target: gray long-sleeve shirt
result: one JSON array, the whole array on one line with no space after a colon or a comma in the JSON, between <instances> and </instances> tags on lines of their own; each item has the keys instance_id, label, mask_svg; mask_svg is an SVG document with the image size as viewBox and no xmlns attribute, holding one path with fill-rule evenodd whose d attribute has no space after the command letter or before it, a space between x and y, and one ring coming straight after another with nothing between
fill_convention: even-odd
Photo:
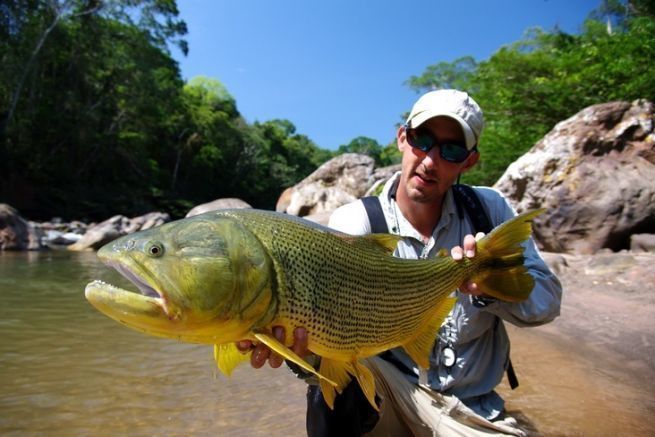
<instances>
[{"instance_id":1,"label":"gray long-sleeve shirt","mask_svg":"<svg viewBox=\"0 0 655 437\"><path fill-rule=\"evenodd\" d=\"M494 390L501 380L508 363L509 349L509 339L504 325L499 318L518 326L537 326L551 321L559 315L562 291L560 282L543 261L531 238L525 245L525 264L535 281L535 287L527 300L520 303L509 303L496 301L482 308L473 305L471 297L460 293L451 313L442 326L434 346L430 359L431 366L428 372L428 383L433 389L443 393L454 395L483 417L492 420L502 412L504 403ZM405 219L392 196L398 183L400 172L386 183L380 198L383 211L390 232L406 237L399 243L394 255L404 258L415 259L435 256L440 249L449 249L462 244L465 234L475 234L468 216L463 220L459 219L452 192L448 193L444 203L441 217L428 242L424 244L418 231ZM371 232L367 214L361 200L339 207L330 218L329 227L354 235L363 235ZM474 187L494 227L516 215L501 193L490 188ZM415 376L409 378L418 381L418 367L399 347L391 352L407 369L413 369ZM448 369L441 361L442 351L448 342L456 354L456 363Z\"/></svg>"}]
</instances>

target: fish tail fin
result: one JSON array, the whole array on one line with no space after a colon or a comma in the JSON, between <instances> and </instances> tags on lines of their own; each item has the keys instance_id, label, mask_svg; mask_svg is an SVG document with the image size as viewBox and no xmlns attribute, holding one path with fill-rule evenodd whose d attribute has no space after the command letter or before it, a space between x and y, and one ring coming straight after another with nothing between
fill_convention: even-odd
<instances>
[{"instance_id":1,"label":"fish tail fin","mask_svg":"<svg viewBox=\"0 0 655 437\"><path fill-rule=\"evenodd\" d=\"M487 235L477 243L477 249L481 260L479 270L471 279L477 284L479 289L485 294L508 302L518 302L526 299L534 287L534 280L524 265L524 249L521 243L529 238L532 231L533 218L542 213L544 208L519 215L502 224Z\"/></svg>"},{"instance_id":2,"label":"fish tail fin","mask_svg":"<svg viewBox=\"0 0 655 437\"><path fill-rule=\"evenodd\" d=\"M225 344L214 344L214 356L217 366L222 373L227 376L231 376L231 374L236 367L244 361L250 360L251 351L244 353L238 350L235 343L229 343Z\"/></svg>"}]
</instances>

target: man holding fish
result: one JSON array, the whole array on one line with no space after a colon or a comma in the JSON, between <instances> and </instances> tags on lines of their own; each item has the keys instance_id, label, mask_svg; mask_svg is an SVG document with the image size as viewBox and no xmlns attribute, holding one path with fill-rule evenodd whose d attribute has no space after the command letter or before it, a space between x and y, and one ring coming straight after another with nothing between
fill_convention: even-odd
<instances>
[{"instance_id":1,"label":"man holding fish","mask_svg":"<svg viewBox=\"0 0 655 437\"><path fill-rule=\"evenodd\" d=\"M507 370L511 381L514 377L509 358L509 340L503 321L522 327L537 326L551 321L559 315L562 290L559 281L548 268L531 239L525 244L524 263L535 284L530 296L523 302L506 302L487 296L477 282L467 281L459 286L454 307L441 326L430 357L430 368L424 372L400 347L365 361L375 376L378 396L379 413L369 405L357 384L351 383L336 399L333 410L326 406L318 385L309 385L307 423L309 435L413 435L451 435L458 432L467 435L525 435L513 418L505 415L503 400L494 390ZM402 169L386 183L379 199L385 232L403 236L393 255L403 258L417 259L434 257L444 248L450 248L453 259L473 258L476 254L475 221L463 209L453 187L461 175L475 166L480 157L478 147L483 125L483 114L477 103L466 93L455 90L437 90L425 94L416 101L406 122L397 132L397 145L402 154ZM349 234L362 235L381 231L372 229L370 209L360 200L336 209L330 220L329 227ZM516 215L501 193L489 188L475 187L473 196L478 198L484 214L493 228ZM267 362L273 367L279 367L284 360L262 343L255 345L248 341L238 344L241 350L253 349L251 364L257 369ZM293 349L300 357L306 354L307 334L303 328L296 328ZM284 329L275 327L272 331L278 339L285 339Z\"/></svg>"}]
</instances>

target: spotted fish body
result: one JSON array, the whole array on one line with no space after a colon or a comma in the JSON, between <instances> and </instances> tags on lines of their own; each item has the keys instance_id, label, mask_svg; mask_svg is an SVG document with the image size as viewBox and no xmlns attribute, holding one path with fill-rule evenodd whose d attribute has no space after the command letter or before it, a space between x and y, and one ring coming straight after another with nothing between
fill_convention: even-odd
<instances>
[{"instance_id":1,"label":"spotted fish body","mask_svg":"<svg viewBox=\"0 0 655 437\"><path fill-rule=\"evenodd\" d=\"M250 212L246 214L239 212L231 213L256 235L269 252L274 262L278 309L274 323L289 328L304 326L309 333L310 349L323 357L345 360L355 357L367 357L400 345L416 334L419 328L430 319L442 302L450 302L446 297L476 269L473 263L457 263L448 257L440 258L439 262L420 260L407 260L391 256L389 248L379 244L375 237L350 237L306 222L264 212ZM397 241L394 237L384 236L389 241L393 247ZM448 311L451 305L444 305Z\"/></svg>"},{"instance_id":2,"label":"spotted fish body","mask_svg":"<svg viewBox=\"0 0 655 437\"><path fill-rule=\"evenodd\" d=\"M325 399L331 407L336 396L354 376L375 408L373 374L359 361L400 345L420 367L429 367L428 357L440 325L454 303L451 293L465 280L473 279L486 294L509 301L523 301L532 290L535 283L524 267L521 242L529 237L532 219L539 211L521 215L500 226L478 243L478 256L457 262L445 255L426 260L409 260L393 257L392 253L400 237L384 234L357 237L346 235L295 217L260 210L225 210L211 212L124 237L102 248L97 255L137 284L143 296L96 281L87 286L86 298L102 312L133 328L149 334L199 343L216 344L216 358L220 369L227 373L247 357L236 350L233 342L244 339L263 342L285 358L318 375ZM322 358L319 370L315 369L291 351L291 334L296 327L305 327L308 334L308 349ZM280 344L272 334L272 326L285 326L288 338Z\"/></svg>"}]
</instances>

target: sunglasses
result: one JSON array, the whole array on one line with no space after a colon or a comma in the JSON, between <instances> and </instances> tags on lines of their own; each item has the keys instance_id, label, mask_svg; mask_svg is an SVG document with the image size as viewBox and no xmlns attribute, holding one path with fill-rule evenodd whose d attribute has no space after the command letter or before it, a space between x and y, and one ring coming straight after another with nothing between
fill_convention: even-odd
<instances>
[{"instance_id":1,"label":"sunglasses","mask_svg":"<svg viewBox=\"0 0 655 437\"><path fill-rule=\"evenodd\" d=\"M465 161L472 152L476 150L475 146L470 152L464 144L455 142L439 142L429 130L420 128L414 129L405 126L405 129L407 141L411 147L421 150L424 153L428 153L433 147L438 146L440 157L446 161L453 163L461 163Z\"/></svg>"}]
</instances>

